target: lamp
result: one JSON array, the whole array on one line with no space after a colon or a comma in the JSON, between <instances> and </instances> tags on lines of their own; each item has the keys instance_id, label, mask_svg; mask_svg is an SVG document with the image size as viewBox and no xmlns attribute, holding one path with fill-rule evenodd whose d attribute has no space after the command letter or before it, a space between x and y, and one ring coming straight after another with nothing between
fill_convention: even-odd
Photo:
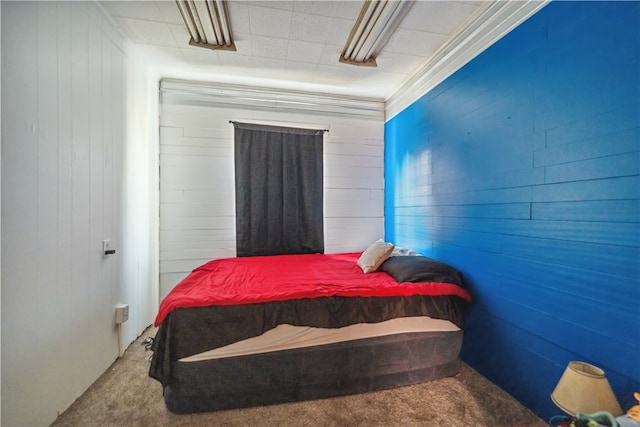
<instances>
[{"instance_id":1,"label":"lamp","mask_svg":"<svg viewBox=\"0 0 640 427\"><path fill-rule=\"evenodd\" d=\"M232 38L226 5L226 1L222 0L175 0L191 37L189 44L195 46L216 49L236 51L236 48Z\"/></svg>"},{"instance_id":2,"label":"lamp","mask_svg":"<svg viewBox=\"0 0 640 427\"><path fill-rule=\"evenodd\" d=\"M377 66L375 59L413 4L413 1L405 0L365 0L355 23L346 42L339 61L347 64L370 66Z\"/></svg>"},{"instance_id":3,"label":"lamp","mask_svg":"<svg viewBox=\"0 0 640 427\"><path fill-rule=\"evenodd\" d=\"M614 416L622 415L622 410L612 390L603 370L587 363L572 361L568 365L551 395L551 399L560 409L574 417L579 413L588 414L603 411L608 412Z\"/></svg>"}]
</instances>

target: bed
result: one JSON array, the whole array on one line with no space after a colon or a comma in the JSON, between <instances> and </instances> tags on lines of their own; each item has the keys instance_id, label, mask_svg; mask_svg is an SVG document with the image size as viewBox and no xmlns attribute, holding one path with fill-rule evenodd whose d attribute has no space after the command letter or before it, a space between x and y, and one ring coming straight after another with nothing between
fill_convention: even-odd
<instances>
[{"instance_id":1,"label":"bed","mask_svg":"<svg viewBox=\"0 0 640 427\"><path fill-rule=\"evenodd\" d=\"M338 396L409 385L456 374L458 370L465 306L471 300L460 272L447 265L423 256L392 256L391 250L373 254L376 261L369 265L363 261L371 248L363 253L284 255L213 260L195 269L162 300L155 323L158 328L152 347L153 353L149 375L162 383L165 406L174 413L193 413Z\"/></svg>"}]
</instances>

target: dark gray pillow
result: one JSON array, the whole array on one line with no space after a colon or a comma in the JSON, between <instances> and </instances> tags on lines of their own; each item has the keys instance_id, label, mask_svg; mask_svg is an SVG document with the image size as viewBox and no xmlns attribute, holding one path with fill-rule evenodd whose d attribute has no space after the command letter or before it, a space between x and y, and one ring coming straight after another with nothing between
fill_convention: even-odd
<instances>
[{"instance_id":1,"label":"dark gray pillow","mask_svg":"<svg viewBox=\"0 0 640 427\"><path fill-rule=\"evenodd\" d=\"M461 287L465 287L462 273L449 265L424 256L395 256L387 259L379 266L379 271L383 271L392 276L398 282L411 282L415 283L422 282L438 282L455 284Z\"/></svg>"}]
</instances>

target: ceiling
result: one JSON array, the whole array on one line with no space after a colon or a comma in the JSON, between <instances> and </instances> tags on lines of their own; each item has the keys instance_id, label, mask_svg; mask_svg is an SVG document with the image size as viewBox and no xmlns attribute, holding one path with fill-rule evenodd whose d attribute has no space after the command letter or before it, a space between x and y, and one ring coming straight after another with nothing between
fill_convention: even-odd
<instances>
[{"instance_id":1,"label":"ceiling","mask_svg":"<svg viewBox=\"0 0 640 427\"><path fill-rule=\"evenodd\" d=\"M231 29L238 51L213 50L190 46L188 34L175 1L102 1L101 4L123 35L135 45L136 55L159 67L163 76L190 79L367 97L386 100L404 85L448 44L472 25L478 25L478 19L495 1L416 1L377 58L377 67L356 66L339 62L339 58L350 31L359 14L362 1L320 1L300 0L278 1L251 1L229 0L228 7Z\"/></svg>"}]
</instances>

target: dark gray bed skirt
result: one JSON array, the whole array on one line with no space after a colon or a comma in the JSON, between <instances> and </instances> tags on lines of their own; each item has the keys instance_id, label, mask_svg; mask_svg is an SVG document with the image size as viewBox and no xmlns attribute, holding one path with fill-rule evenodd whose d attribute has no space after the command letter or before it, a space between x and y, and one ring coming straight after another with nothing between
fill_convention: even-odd
<instances>
[{"instance_id":1,"label":"dark gray bed skirt","mask_svg":"<svg viewBox=\"0 0 640 427\"><path fill-rule=\"evenodd\" d=\"M459 354L462 342L463 331L433 332L411 333L365 339L292 350L197 362L175 362L173 380L164 389L164 398L167 408L174 413L194 413L315 399L367 392L426 382L431 380L455 375L459 369Z\"/></svg>"}]
</instances>

